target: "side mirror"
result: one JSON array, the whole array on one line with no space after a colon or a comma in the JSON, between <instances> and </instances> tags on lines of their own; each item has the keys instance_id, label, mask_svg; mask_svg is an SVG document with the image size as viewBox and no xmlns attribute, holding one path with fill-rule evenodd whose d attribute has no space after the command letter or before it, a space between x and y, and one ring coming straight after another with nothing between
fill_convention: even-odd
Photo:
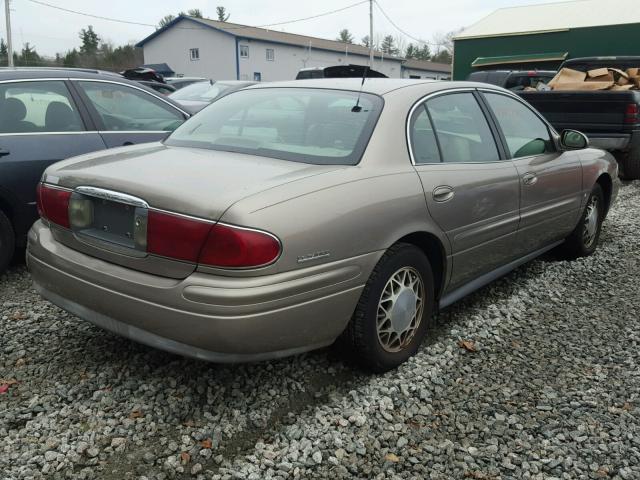
<instances>
[{"instance_id":1,"label":"side mirror","mask_svg":"<svg viewBox=\"0 0 640 480\"><path fill-rule=\"evenodd\" d=\"M584 149L589 146L589 141L586 135L578 131L574 130L567 129L562 132L561 137L561 144L564 149L571 150L575 150Z\"/></svg>"}]
</instances>

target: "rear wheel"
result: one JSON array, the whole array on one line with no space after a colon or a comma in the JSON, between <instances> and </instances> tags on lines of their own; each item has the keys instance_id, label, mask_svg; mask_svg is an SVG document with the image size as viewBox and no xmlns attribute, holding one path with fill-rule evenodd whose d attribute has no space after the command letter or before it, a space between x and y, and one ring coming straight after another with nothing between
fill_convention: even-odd
<instances>
[{"instance_id":1,"label":"rear wheel","mask_svg":"<svg viewBox=\"0 0 640 480\"><path fill-rule=\"evenodd\" d=\"M629 180L635 180L640 179L640 147L634 147L628 151L623 153L619 156L618 161L621 167L624 179Z\"/></svg>"},{"instance_id":2,"label":"rear wheel","mask_svg":"<svg viewBox=\"0 0 640 480\"><path fill-rule=\"evenodd\" d=\"M0 274L4 272L13 257L15 249L15 234L11 222L4 213L0 209Z\"/></svg>"},{"instance_id":3,"label":"rear wheel","mask_svg":"<svg viewBox=\"0 0 640 480\"><path fill-rule=\"evenodd\" d=\"M586 206L578 224L574 230L564 243L562 249L566 257L570 258L574 258L591 255L596 250L601 230L602 223L604 219L605 208L603 191L599 184L596 184L593 189L587 201Z\"/></svg>"},{"instance_id":4,"label":"rear wheel","mask_svg":"<svg viewBox=\"0 0 640 480\"><path fill-rule=\"evenodd\" d=\"M427 258L421 250L411 244L396 244L385 253L374 269L364 289L351 321L343 335L343 340L354 360L366 369L377 372L383 372L396 367L415 354L426 334L431 320L434 303L434 284L432 271Z\"/></svg>"}]
</instances>

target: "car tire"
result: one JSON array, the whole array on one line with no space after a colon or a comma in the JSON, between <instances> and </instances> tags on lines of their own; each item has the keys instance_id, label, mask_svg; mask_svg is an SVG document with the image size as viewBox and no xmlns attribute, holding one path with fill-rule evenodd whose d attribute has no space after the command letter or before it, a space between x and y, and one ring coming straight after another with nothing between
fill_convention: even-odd
<instances>
[{"instance_id":1,"label":"car tire","mask_svg":"<svg viewBox=\"0 0 640 480\"><path fill-rule=\"evenodd\" d=\"M635 147L621 154L618 159L620 165L622 170L622 175L625 180L635 180L640 179L640 147Z\"/></svg>"},{"instance_id":2,"label":"car tire","mask_svg":"<svg viewBox=\"0 0 640 480\"><path fill-rule=\"evenodd\" d=\"M605 214L605 207L603 191L599 184L596 184L590 194L583 212L577 225L571 234L566 238L564 243L561 248L565 257L569 259L587 256L591 255L596 250L600 235L601 229Z\"/></svg>"},{"instance_id":3,"label":"car tire","mask_svg":"<svg viewBox=\"0 0 640 480\"><path fill-rule=\"evenodd\" d=\"M367 370L375 372L383 372L394 368L401 364L416 353L431 324L434 305L434 281L431 267L425 254L415 246L410 244L398 243L387 250L376 265L365 286L352 318L343 335L342 344L354 361ZM422 301L418 300L421 295Z\"/></svg>"},{"instance_id":4,"label":"car tire","mask_svg":"<svg viewBox=\"0 0 640 480\"><path fill-rule=\"evenodd\" d=\"M0 275L5 271L13 257L15 249L15 236L13 228L9 219L0 209Z\"/></svg>"}]
</instances>

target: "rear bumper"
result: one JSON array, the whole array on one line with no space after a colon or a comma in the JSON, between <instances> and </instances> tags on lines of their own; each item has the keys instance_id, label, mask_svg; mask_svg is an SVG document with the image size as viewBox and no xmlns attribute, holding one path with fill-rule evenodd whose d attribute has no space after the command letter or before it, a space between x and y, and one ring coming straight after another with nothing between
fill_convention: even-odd
<instances>
[{"instance_id":1,"label":"rear bumper","mask_svg":"<svg viewBox=\"0 0 640 480\"><path fill-rule=\"evenodd\" d=\"M586 133L590 141L590 145L594 147L609 151L623 151L633 147L640 146L640 131L631 131L633 132L616 134L614 133L591 133L593 132Z\"/></svg>"},{"instance_id":2,"label":"rear bumper","mask_svg":"<svg viewBox=\"0 0 640 480\"><path fill-rule=\"evenodd\" d=\"M218 362L254 361L291 355L331 344L342 332L350 319L370 272L382 253L377 252L350 259L278 274L255 277L222 277L197 272L179 280L156 276L118 266L73 250L55 241L48 227L37 221L29 234L27 261L36 288L44 298L75 315L122 336L160 349L195 358Z\"/></svg>"}]
</instances>

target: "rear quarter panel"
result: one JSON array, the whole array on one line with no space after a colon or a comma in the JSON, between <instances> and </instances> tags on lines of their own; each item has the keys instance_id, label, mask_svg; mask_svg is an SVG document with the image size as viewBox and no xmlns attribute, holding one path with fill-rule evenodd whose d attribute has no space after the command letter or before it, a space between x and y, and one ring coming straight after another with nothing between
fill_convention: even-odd
<instances>
[{"instance_id":1,"label":"rear quarter panel","mask_svg":"<svg viewBox=\"0 0 640 480\"><path fill-rule=\"evenodd\" d=\"M382 252L406 235L416 232L429 232L439 239L446 256L451 252L448 241L428 214L421 182L411 163L406 142L405 123L408 112L417 98L414 92L392 92L385 96L385 106L366 150L359 164L284 185L246 198L231 206L222 217L220 221L264 229L278 236L283 244L283 255L276 264L263 270L265 274L305 267L319 263L326 263L378 251ZM327 251L331 255L317 261L299 263L297 257Z\"/></svg>"}]
</instances>

